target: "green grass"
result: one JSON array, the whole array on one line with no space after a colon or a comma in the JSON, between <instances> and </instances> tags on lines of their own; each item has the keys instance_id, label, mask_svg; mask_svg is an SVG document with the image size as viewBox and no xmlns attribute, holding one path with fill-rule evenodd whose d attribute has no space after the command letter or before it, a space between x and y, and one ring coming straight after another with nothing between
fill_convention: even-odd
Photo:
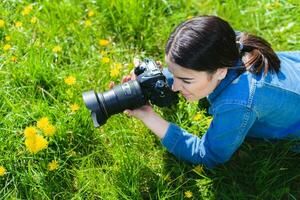
<instances>
[{"instance_id":1,"label":"green grass","mask_svg":"<svg viewBox=\"0 0 300 200\"><path fill-rule=\"evenodd\" d=\"M81 93L91 89L99 91L107 90L110 79L119 83L122 76L128 74L133 67L132 62L134 57L150 57L157 60L164 60L164 45L172 29L180 22L191 16L206 14L217 15L229 21L236 30L246 31L263 37L271 43L275 50L300 50L300 7L298 1L262 1L230 0L226 1L172 0L115 0L81 1L77 0L33 1L26 0L20 1L5 0L0 3L0 18L6 23L0 30L0 165L6 168L6 174L0 177L0 199L186 199L185 192L191 191L194 199L300 199L299 154L289 152L290 143L282 142L276 144L265 142L254 144L247 140L229 162L214 169L196 173L193 165L180 161L166 151L155 136L139 121L120 114L112 116L105 125L98 129L93 128L89 113L82 102ZM192 133L201 135L205 132L209 118L203 109L199 110L196 104L188 104L182 100L177 107L176 113L172 110L158 110L165 118L178 124ZM31 154L26 148L23 132L26 127L36 125L36 121L42 117L48 117L57 130L54 136L47 138L49 147L35 154ZM121 73L116 77L110 77L110 70L114 63L122 63ZM57 160L60 165L56 171L48 171L47 166L53 160ZM69 76L75 76L76 82L72 87L65 84L64 79ZM20 13L29 4L34 5L29 15L24 16ZM105 64L101 62L102 56L101 51L105 51L111 62ZM111 42L105 48L98 44L99 39L107 39ZM76 113L70 111L70 105L76 103L81 107ZM55 54L52 50L57 45L62 46L62 51ZM197 123L191 119L199 112L202 117ZM9 44L13 47L8 51L3 50L4 44ZM29 23L34 15L38 20L36 24ZM93 10L96 15L88 17L88 10ZM22 22L22 27L15 27L16 20ZM90 27L85 26L86 19L92 22ZM4 38L8 35L12 38L9 42ZM13 56L17 58L15 62L11 60Z\"/></svg>"}]
</instances>

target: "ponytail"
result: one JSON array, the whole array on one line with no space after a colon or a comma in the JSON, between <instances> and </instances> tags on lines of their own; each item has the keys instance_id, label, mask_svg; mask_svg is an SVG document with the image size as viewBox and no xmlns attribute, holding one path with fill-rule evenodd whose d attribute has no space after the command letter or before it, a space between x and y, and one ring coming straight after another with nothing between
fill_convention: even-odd
<instances>
[{"instance_id":1,"label":"ponytail","mask_svg":"<svg viewBox=\"0 0 300 200\"><path fill-rule=\"evenodd\" d=\"M239 45L240 54L242 58L244 57L246 52L250 53L248 58L247 56L247 60L245 59L245 65L251 73L259 74L262 70L264 67L264 74L267 74L269 70L278 73L280 69L280 60L271 47L271 46L267 41L260 37L256 36L246 33L242 33L237 36L237 42Z\"/></svg>"}]
</instances>

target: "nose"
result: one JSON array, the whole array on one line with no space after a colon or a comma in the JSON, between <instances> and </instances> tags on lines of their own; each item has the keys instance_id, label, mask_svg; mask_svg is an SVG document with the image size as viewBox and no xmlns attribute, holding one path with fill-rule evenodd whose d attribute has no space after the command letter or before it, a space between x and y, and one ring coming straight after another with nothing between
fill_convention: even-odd
<instances>
[{"instance_id":1,"label":"nose","mask_svg":"<svg viewBox=\"0 0 300 200\"><path fill-rule=\"evenodd\" d=\"M174 78L174 80L172 86L172 90L175 92L180 91L181 87L179 82Z\"/></svg>"}]
</instances>

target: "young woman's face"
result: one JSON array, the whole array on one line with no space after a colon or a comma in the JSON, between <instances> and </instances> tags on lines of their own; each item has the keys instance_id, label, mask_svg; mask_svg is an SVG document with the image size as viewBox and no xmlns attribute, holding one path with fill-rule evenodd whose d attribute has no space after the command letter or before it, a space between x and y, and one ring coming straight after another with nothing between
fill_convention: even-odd
<instances>
[{"instance_id":1,"label":"young woman's face","mask_svg":"<svg viewBox=\"0 0 300 200\"><path fill-rule=\"evenodd\" d=\"M172 90L174 91L178 91L184 96L187 101L196 101L207 96L208 95L213 92L213 91L224 77L226 76L227 70L222 68L223 69L218 69L215 73L211 74L207 72L203 71L197 71L190 69L182 67L170 61L166 57L166 62L168 66L168 70L173 74L174 83L173 81Z\"/></svg>"}]
</instances>

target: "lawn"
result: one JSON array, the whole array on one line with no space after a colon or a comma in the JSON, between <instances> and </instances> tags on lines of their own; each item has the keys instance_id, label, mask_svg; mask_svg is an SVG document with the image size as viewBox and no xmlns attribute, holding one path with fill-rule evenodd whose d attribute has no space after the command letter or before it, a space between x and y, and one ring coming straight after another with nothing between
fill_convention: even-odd
<instances>
[{"instance_id":1,"label":"lawn","mask_svg":"<svg viewBox=\"0 0 300 200\"><path fill-rule=\"evenodd\" d=\"M276 51L300 50L300 3L295 0L281 1L209 0L52 0L31 1L27 0L2 0L0 4L0 185L0 199L130 199L258 199L300 199L300 154L290 152L289 148L292 144L288 142L256 142L246 141L230 161L211 170L181 161L172 156L161 144L159 139L138 120L119 114L114 115L108 119L107 123L99 128L94 128L90 115L82 100L82 92L90 90L101 92L108 90L110 81L115 81L118 85L123 75L127 75L133 68L133 59L149 57L163 62L164 54L164 46L170 33L177 24L191 17L204 14L217 15L225 19L237 30L259 35L269 41ZM156 109L161 115L192 133L200 136L204 134L212 118L206 112L205 108L196 103L187 103L181 98L180 102L172 108Z\"/></svg>"}]
</instances>

